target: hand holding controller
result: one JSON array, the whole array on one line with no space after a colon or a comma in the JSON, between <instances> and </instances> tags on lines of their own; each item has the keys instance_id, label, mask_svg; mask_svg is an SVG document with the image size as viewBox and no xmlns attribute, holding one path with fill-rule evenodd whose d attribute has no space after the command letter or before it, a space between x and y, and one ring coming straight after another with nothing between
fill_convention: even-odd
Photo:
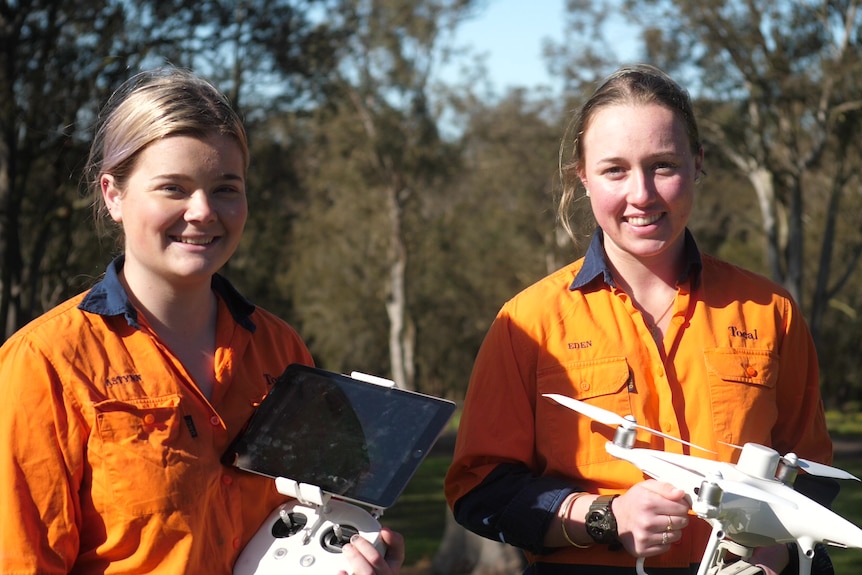
<instances>
[{"instance_id":1,"label":"hand holding controller","mask_svg":"<svg viewBox=\"0 0 862 575\"><path fill-rule=\"evenodd\" d=\"M281 505L274 511L243 550L234 567L234 575L306 574L333 575L341 570L350 572L350 567L342 554L342 548L354 534L358 534L373 544L384 556L387 549L379 534L380 524L372 515L357 506L341 501L329 499L324 505L307 505L297 501Z\"/></svg>"}]
</instances>

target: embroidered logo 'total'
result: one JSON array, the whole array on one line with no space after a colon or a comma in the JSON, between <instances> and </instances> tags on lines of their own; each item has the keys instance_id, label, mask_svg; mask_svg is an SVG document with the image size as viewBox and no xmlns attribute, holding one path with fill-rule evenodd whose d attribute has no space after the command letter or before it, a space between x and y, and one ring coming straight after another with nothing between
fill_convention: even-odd
<instances>
[{"instance_id":1,"label":"embroidered logo 'total'","mask_svg":"<svg viewBox=\"0 0 862 575\"><path fill-rule=\"evenodd\" d=\"M759 340L758 335L757 328L750 332L748 331L741 330L733 326L729 326L728 329L732 337L737 337L750 340Z\"/></svg>"}]
</instances>

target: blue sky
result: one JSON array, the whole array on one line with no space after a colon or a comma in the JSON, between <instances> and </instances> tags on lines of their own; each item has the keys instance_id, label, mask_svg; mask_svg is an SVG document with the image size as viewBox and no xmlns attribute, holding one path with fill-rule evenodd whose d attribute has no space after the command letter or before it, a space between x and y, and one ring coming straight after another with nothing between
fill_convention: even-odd
<instances>
[{"instance_id":1,"label":"blue sky","mask_svg":"<svg viewBox=\"0 0 862 575\"><path fill-rule=\"evenodd\" d=\"M555 88L556 80L549 75L542 53L542 44L549 39L557 43L563 41L564 33L565 0L486 0L484 9L477 12L476 16L462 23L456 31L455 42L456 46L469 46L472 53L486 55L485 61L495 91L500 94L513 85L530 88L543 85ZM622 59L632 58L635 53L634 36L625 31L625 22L611 15L608 25L617 32L609 32L614 38L614 48ZM450 66L441 70L441 77L452 80L456 73L455 67Z\"/></svg>"},{"instance_id":2,"label":"blue sky","mask_svg":"<svg viewBox=\"0 0 862 575\"><path fill-rule=\"evenodd\" d=\"M456 45L468 45L474 53L487 55L486 62L495 90L500 91L515 85L529 87L552 84L542 57L542 44L544 39L549 38L559 41L563 31L564 0L488 0L486 7L473 18L462 23L456 33Z\"/></svg>"}]
</instances>

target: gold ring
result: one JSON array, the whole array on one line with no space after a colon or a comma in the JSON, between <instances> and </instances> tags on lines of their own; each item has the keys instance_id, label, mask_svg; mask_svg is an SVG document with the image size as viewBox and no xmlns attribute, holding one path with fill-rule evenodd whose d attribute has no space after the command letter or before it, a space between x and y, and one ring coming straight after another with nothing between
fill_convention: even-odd
<instances>
[{"instance_id":1,"label":"gold ring","mask_svg":"<svg viewBox=\"0 0 862 575\"><path fill-rule=\"evenodd\" d=\"M666 531L662 533L662 545L667 545L668 541L668 531Z\"/></svg>"},{"instance_id":2,"label":"gold ring","mask_svg":"<svg viewBox=\"0 0 862 575\"><path fill-rule=\"evenodd\" d=\"M672 519L668 514L667 518L668 518L667 530L668 532L673 531L673 528Z\"/></svg>"}]
</instances>

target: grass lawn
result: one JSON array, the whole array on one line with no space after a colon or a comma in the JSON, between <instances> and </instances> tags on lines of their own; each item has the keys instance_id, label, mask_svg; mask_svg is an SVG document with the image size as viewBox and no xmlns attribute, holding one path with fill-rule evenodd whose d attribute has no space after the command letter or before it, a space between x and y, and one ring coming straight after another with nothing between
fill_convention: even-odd
<instances>
[{"instance_id":1,"label":"grass lawn","mask_svg":"<svg viewBox=\"0 0 862 575\"><path fill-rule=\"evenodd\" d=\"M443 495L443 479L451 459L448 455L432 454L425 460L396 504L387 511L382 518L382 523L400 532L405 536L407 548L405 566L413 566L430 562L440 543L445 525L446 505ZM851 481L841 481L841 490L833 506L835 511L856 525L862 526L862 483ZM830 547L829 551L834 563L836 575L846 575L862 573L862 550ZM841 456L835 458L835 466L845 469L858 477L862 477L862 456Z\"/></svg>"}]
</instances>

